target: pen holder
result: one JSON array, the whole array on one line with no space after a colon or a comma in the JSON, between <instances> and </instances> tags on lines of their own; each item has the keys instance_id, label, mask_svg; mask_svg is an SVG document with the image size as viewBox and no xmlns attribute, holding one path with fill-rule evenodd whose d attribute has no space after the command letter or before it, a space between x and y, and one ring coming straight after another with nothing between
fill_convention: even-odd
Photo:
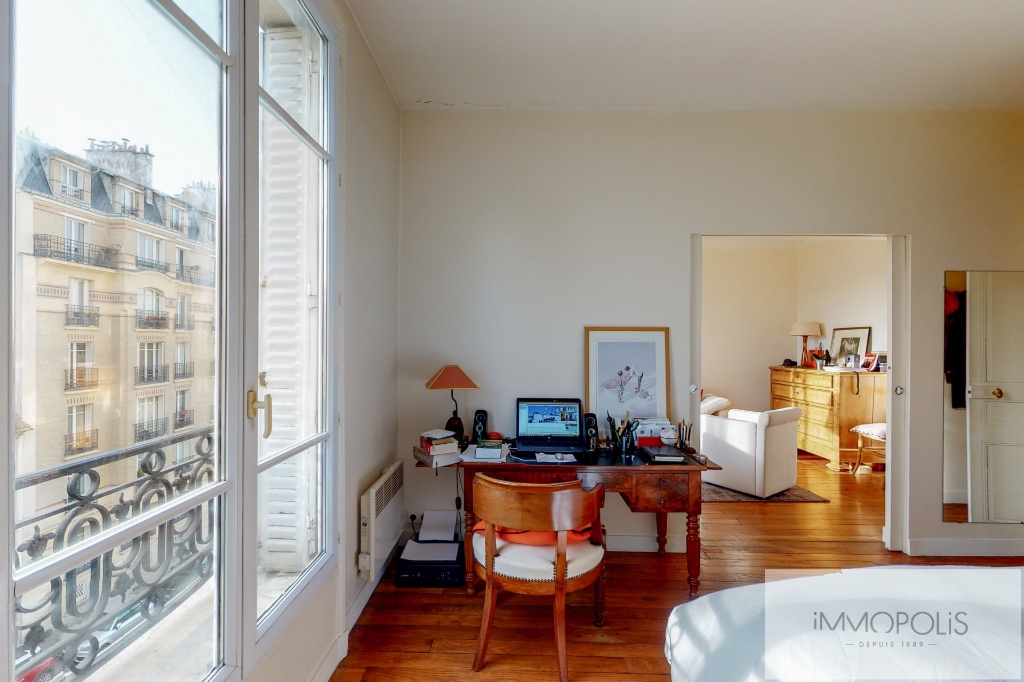
<instances>
[{"instance_id":1,"label":"pen holder","mask_svg":"<svg viewBox=\"0 0 1024 682\"><path fill-rule=\"evenodd\" d=\"M609 443L609 447L615 455L621 456L624 462L629 462L636 455L637 447L635 435L631 434L620 438L616 437Z\"/></svg>"}]
</instances>

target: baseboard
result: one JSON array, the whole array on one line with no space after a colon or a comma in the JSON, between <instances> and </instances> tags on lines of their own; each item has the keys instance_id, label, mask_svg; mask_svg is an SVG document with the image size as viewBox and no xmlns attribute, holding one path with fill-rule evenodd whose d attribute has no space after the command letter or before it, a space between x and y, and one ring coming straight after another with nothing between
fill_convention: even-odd
<instances>
[{"instance_id":1,"label":"baseboard","mask_svg":"<svg viewBox=\"0 0 1024 682\"><path fill-rule=\"evenodd\" d=\"M1024 539L966 538L926 538L909 540L907 553L912 556L979 556L983 557L1024 556Z\"/></svg>"},{"instance_id":2,"label":"baseboard","mask_svg":"<svg viewBox=\"0 0 1024 682\"><path fill-rule=\"evenodd\" d=\"M365 582L356 598L346 611L346 632L350 632L355 625L358 619L395 555L402 547L397 545L392 550L387 559L384 563L379 573L375 576L374 580Z\"/></svg>"},{"instance_id":3,"label":"baseboard","mask_svg":"<svg viewBox=\"0 0 1024 682\"><path fill-rule=\"evenodd\" d=\"M347 656L348 650L348 635L351 628L347 628L335 641L311 679L311 682L329 682L335 671L342 660Z\"/></svg>"},{"instance_id":4,"label":"baseboard","mask_svg":"<svg viewBox=\"0 0 1024 682\"><path fill-rule=\"evenodd\" d=\"M968 502L967 490L943 490L943 504L967 504Z\"/></svg>"},{"instance_id":5,"label":"baseboard","mask_svg":"<svg viewBox=\"0 0 1024 682\"><path fill-rule=\"evenodd\" d=\"M609 535L605 537L608 551L657 552L657 540L655 536L637 535ZM672 553L686 553L685 536L670 536L666 540L666 551Z\"/></svg>"}]
</instances>

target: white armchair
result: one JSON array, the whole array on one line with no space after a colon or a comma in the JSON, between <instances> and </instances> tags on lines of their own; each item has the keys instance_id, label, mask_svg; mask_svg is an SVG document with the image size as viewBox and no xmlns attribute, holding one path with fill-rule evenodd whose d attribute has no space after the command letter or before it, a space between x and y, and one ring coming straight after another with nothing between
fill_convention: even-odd
<instances>
[{"instance_id":1,"label":"white armchair","mask_svg":"<svg viewBox=\"0 0 1024 682\"><path fill-rule=\"evenodd\" d=\"M706 471L702 478L710 483L758 497L764 498L787 489L797 483L797 424L802 410L795 406L763 412L752 412L744 410L730 410L719 415L702 414L700 418L700 452L721 466L721 471Z\"/></svg>"}]
</instances>

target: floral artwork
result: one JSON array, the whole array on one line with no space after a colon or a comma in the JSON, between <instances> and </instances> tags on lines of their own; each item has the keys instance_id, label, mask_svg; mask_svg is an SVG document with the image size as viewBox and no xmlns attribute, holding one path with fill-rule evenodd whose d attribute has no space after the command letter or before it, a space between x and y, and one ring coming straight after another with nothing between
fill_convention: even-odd
<instances>
[{"instance_id":1,"label":"floral artwork","mask_svg":"<svg viewBox=\"0 0 1024 682\"><path fill-rule=\"evenodd\" d=\"M614 418L623 419L628 413L631 418L644 418L669 417L668 370L667 344L668 330L661 328L588 328L586 332L587 382L587 410L596 413L602 425L609 414Z\"/></svg>"}]
</instances>

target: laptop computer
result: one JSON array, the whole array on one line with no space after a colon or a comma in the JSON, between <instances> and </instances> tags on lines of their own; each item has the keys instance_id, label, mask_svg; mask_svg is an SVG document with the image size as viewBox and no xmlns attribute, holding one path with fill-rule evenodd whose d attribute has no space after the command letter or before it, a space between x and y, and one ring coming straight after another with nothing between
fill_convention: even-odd
<instances>
[{"instance_id":1,"label":"laptop computer","mask_svg":"<svg viewBox=\"0 0 1024 682\"><path fill-rule=\"evenodd\" d=\"M517 403L517 429L516 444L517 454L553 453L580 453L586 451L582 425L582 407L580 399L550 399L518 398Z\"/></svg>"}]
</instances>

